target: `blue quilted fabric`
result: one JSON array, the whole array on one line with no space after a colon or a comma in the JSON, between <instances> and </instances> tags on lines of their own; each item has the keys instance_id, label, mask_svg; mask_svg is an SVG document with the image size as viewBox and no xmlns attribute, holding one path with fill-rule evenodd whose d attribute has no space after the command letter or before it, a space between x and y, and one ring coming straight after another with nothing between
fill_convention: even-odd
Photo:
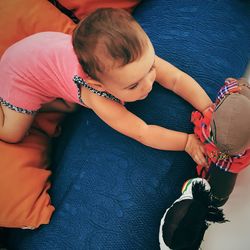
<instances>
[{"instance_id":1,"label":"blue quilted fabric","mask_svg":"<svg viewBox=\"0 0 250 250\"><path fill-rule=\"evenodd\" d=\"M179 196L180 189L185 179L195 176L195 164L188 155L183 152L164 152L146 147L114 131L105 124L90 110L83 109L78 112L69 116L63 126L63 132L57 142L54 154L51 196L56 209L50 224L34 231L10 230L8 239L9 249L38 250L74 249L93 250L102 250L106 249L115 250L150 250L159 249L158 240L158 230L161 216L166 208ZM154 44L157 54L194 77L205 89L212 99L227 76L237 77L241 76L250 58L250 1L236 0L212 0L202 1L180 0L176 1L156 0L144 0L135 11L135 16L148 34ZM146 100L127 105L127 108L149 123L156 124L180 131L191 132L193 127L190 122L191 106L177 96L155 84L152 92Z\"/></svg>"}]
</instances>

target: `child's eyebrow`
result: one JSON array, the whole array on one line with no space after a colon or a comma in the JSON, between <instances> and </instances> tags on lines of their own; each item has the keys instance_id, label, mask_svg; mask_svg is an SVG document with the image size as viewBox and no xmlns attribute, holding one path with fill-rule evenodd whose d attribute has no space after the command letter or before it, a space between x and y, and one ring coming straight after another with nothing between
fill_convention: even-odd
<instances>
[{"instance_id":1,"label":"child's eyebrow","mask_svg":"<svg viewBox=\"0 0 250 250\"><path fill-rule=\"evenodd\" d=\"M138 84L138 83L140 80L138 82L131 84L130 85L125 87L124 89L128 89L133 87ZM155 58L154 61L148 72L150 72L150 70L154 67L155 63Z\"/></svg>"}]
</instances>

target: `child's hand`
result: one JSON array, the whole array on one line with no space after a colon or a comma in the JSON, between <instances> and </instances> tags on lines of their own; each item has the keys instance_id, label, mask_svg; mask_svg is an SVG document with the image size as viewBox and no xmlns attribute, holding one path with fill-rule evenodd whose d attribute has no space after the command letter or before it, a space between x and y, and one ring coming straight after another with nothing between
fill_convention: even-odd
<instances>
[{"instance_id":1,"label":"child's hand","mask_svg":"<svg viewBox=\"0 0 250 250\"><path fill-rule=\"evenodd\" d=\"M195 134L189 134L188 137L187 142L185 147L185 151L192 157L195 162L199 165L207 166L207 164L204 154L205 156L205 151L203 145L200 141Z\"/></svg>"}]
</instances>

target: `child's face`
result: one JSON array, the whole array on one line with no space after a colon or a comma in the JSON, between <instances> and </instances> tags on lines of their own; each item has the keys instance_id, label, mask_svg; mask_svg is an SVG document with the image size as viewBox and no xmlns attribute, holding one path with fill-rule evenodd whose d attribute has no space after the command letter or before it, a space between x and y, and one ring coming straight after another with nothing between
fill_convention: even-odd
<instances>
[{"instance_id":1,"label":"child's face","mask_svg":"<svg viewBox=\"0 0 250 250\"><path fill-rule=\"evenodd\" d=\"M156 77L155 62L155 54L154 49L150 41L149 41L144 53L141 58L133 62L121 67L115 67L106 72L99 77L106 91L110 93L121 100L127 102L131 102L144 99L149 94L151 90Z\"/></svg>"}]
</instances>

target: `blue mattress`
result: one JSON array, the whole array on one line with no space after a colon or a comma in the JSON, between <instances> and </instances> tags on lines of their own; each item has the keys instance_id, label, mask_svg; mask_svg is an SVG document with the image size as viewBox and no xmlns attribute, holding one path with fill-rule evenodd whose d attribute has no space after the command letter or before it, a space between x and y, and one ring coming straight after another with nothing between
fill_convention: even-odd
<instances>
[{"instance_id":1,"label":"blue mattress","mask_svg":"<svg viewBox=\"0 0 250 250\"><path fill-rule=\"evenodd\" d=\"M94 250L102 249L121 250L150 250L159 249L158 240L158 229L161 217L164 211L179 195L180 189L184 181L189 178L195 176L195 164L185 152L165 152L147 147L114 131L101 121L91 110L81 109L76 113L68 116L63 125L63 133L55 143L55 149L52 167L53 172L52 181L51 197L56 210L49 225L45 225L35 231L23 230L8 230L8 244L10 249L37 250L73 249ZM170 1L162 0L145 0L137 8L134 15L152 40L157 54L186 72L192 76L202 85L212 99L227 76L240 77L244 71L250 56L250 1L222 0L193 1L189 0ZM128 109L150 123L181 131L192 132L192 125L190 121L190 115L193 108L179 97L155 84L153 90L147 99L126 105Z\"/></svg>"}]
</instances>

